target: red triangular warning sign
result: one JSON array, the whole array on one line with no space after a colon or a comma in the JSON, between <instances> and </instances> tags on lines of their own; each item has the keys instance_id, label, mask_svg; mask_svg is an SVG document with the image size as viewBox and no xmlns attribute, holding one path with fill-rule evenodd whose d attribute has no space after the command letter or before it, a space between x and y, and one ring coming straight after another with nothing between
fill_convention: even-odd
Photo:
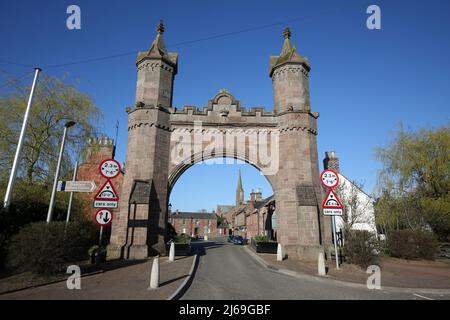
<instances>
[{"instance_id":1,"label":"red triangular warning sign","mask_svg":"<svg viewBox=\"0 0 450 320\"><path fill-rule=\"evenodd\" d=\"M329 189L328 193L324 200L322 204L322 208L331 209L343 209L343 206L341 202L337 196L333 191L332 189Z\"/></svg>"},{"instance_id":2,"label":"red triangular warning sign","mask_svg":"<svg viewBox=\"0 0 450 320\"><path fill-rule=\"evenodd\" d=\"M102 186L96 194L94 198L96 200L103 200L118 201L119 199L116 191L113 185L109 179L102 185Z\"/></svg>"}]
</instances>

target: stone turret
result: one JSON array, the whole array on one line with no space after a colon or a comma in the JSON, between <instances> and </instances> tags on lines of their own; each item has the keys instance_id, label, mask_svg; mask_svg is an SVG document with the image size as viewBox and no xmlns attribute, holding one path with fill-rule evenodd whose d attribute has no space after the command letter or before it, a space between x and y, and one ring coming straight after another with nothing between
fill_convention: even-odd
<instances>
[{"instance_id":1,"label":"stone turret","mask_svg":"<svg viewBox=\"0 0 450 320\"><path fill-rule=\"evenodd\" d=\"M280 55L270 57L270 76L272 79L274 99L274 109L275 113L280 113L288 111L297 111L301 110L310 111L310 100L308 75L311 68L306 57L301 57L296 48L290 43L291 32L287 27L283 32L284 42Z\"/></svg>"},{"instance_id":2,"label":"stone turret","mask_svg":"<svg viewBox=\"0 0 450 320\"><path fill-rule=\"evenodd\" d=\"M136 90L136 105L159 106L167 108L172 106L173 88L174 77L177 73L178 53L172 53L167 51L163 38L164 28L162 20L157 27L157 34L148 51L138 53L136 64L138 72Z\"/></svg>"},{"instance_id":3,"label":"stone turret","mask_svg":"<svg viewBox=\"0 0 450 320\"><path fill-rule=\"evenodd\" d=\"M174 77L177 71L178 54L167 52L163 38L164 27L161 21L156 29L157 34L148 52L139 52L137 62L136 106L127 108L128 118L128 138L126 162L127 172L125 176L119 203L119 212L113 221L112 227L115 231L111 236L111 240L108 252L111 257L141 258L157 254L164 254L166 238L168 193L168 163L170 155L170 115L172 111L172 94ZM135 224L128 222L131 213L133 211Z\"/></svg>"}]
</instances>

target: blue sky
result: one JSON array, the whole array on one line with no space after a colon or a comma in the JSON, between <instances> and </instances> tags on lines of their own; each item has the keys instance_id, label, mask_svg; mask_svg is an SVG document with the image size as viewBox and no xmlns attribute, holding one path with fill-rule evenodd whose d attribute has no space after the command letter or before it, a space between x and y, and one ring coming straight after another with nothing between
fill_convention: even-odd
<instances>
[{"instance_id":1,"label":"blue sky","mask_svg":"<svg viewBox=\"0 0 450 320\"><path fill-rule=\"evenodd\" d=\"M222 88L228 89L245 107L264 106L270 111L273 105L271 81L268 75L268 56L279 54L282 43L281 31L287 25L291 28L292 40L301 54L308 57L311 63L310 84L312 110L320 112L318 143L319 158L323 159L324 151L334 149L341 162L341 171L351 179L364 182L367 192L373 192L380 165L374 157L374 147L387 145L400 123L412 130L443 125L450 120L450 21L448 17L450 2L445 0L421 1L253 1L171 1L169 6L165 1L48 1L2 1L0 5L0 59L26 65L0 63L0 70L18 76L33 70L28 65L42 66L46 73L57 76L68 73L79 89L89 94L104 113L104 118L99 124L99 131L114 137L116 119L120 122L117 159L123 163L125 159L127 132L125 107L134 104L136 73L134 51L148 49L155 35L155 26L161 18L166 24L165 40L169 50L179 52L179 67L174 89L174 106L195 105L201 107ZM206 167L197 166L188 170L180 179L174 189L171 200L174 207L185 210L213 209L217 202L234 202L237 166ZM271 192L268 183L248 165L241 165L247 199L250 188L262 187L265 195ZM377 4L381 7L382 29L371 31L366 28L366 9L369 4ZM81 7L81 30L67 30L66 25L66 7L75 3ZM67 63L132 52L118 57L76 64ZM5 79L0 78L0 87Z\"/></svg>"}]
</instances>

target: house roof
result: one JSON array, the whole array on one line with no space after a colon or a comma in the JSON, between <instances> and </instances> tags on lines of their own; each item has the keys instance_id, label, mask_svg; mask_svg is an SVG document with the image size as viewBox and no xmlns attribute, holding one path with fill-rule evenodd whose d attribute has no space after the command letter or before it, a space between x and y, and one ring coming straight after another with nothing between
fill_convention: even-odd
<instances>
[{"instance_id":1,"label":"house roof","mask_svg":"<svg viewBox=\"0 0 450 320\"><path fill-rule=\"evenodd\" d=\"M374 201L376 200L372 197L372 196L368 194L363 190L356 185L349 179L344 175L340 173L338 173L339 175L340 176L344 178L347 182L356 187L359 191L363 193L368 197Z\"/></svg>"},{"instance_id":2,"label":"house roof","mask_svg":"<svg viewBox=\"0 0 450 320\"><path fill-rule=\"evenodd\" d=\"M177 212L179 213L173 212L169 217L169 218L180 219L217 219L217 217L215 213L207 212Z\"/></svg>"}]
</instances>

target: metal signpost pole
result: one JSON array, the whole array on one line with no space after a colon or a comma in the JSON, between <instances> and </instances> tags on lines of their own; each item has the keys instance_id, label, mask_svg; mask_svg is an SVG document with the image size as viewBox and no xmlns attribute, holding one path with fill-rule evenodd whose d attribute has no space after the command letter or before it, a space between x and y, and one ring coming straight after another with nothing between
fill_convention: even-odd
<instances>
[{"instance_id":1,"label":"metal signpost pole","mask_svg":"<svg viewBox=\"0 0 450 320\"><path fill-rule=\"evenodd\" d=\"M66 221L66 225L69 221L70 217L71 208L73 197L73 192L70 193L70 194L68 206ZM76 180L78 165L78 161L76 161L75 166L73 178L73 181L77 181Z\"/></svg>"},{"instance_id":2,"label":"metal signpost pole","mask_svg":"<svg viewBox=\"0 0 450 320\"><path fill-rule=\"evenodd\" d=\"M103 246L102 245L102 238L103 230L103 226L100 227L99 240L99 247Z\"/></svg>"},{"instance_id":3,"label":"metal signpost pole","mask_svg":"<svg viewBox=\"0 0 450 320\"><path fill-rule=\"evenodd\" d=\"M334 244L335 249L336 265L336 269L339 269L339 256L337 246L336 228L336 220L334 214L332 217L333 230Z\"/></svg>"},{"instance_id":4,"label":"metal signpost pole","mask_svg":"<svg viewBox=\"0 0 450 320\"><path fill-rule=\"evenodd\" d=\"M38 76L39 72L43 69L35 68L35 73L33 82L27 106L24 117L17 147L14 159L13 164L6 191L4 201L4 206L5 208L9 207L11 200L13 187L17 173L17 171L20 161L20 157L23 146L24 139L26 130L33 97L35 89Z\"/></svg>"}]
</instances>

